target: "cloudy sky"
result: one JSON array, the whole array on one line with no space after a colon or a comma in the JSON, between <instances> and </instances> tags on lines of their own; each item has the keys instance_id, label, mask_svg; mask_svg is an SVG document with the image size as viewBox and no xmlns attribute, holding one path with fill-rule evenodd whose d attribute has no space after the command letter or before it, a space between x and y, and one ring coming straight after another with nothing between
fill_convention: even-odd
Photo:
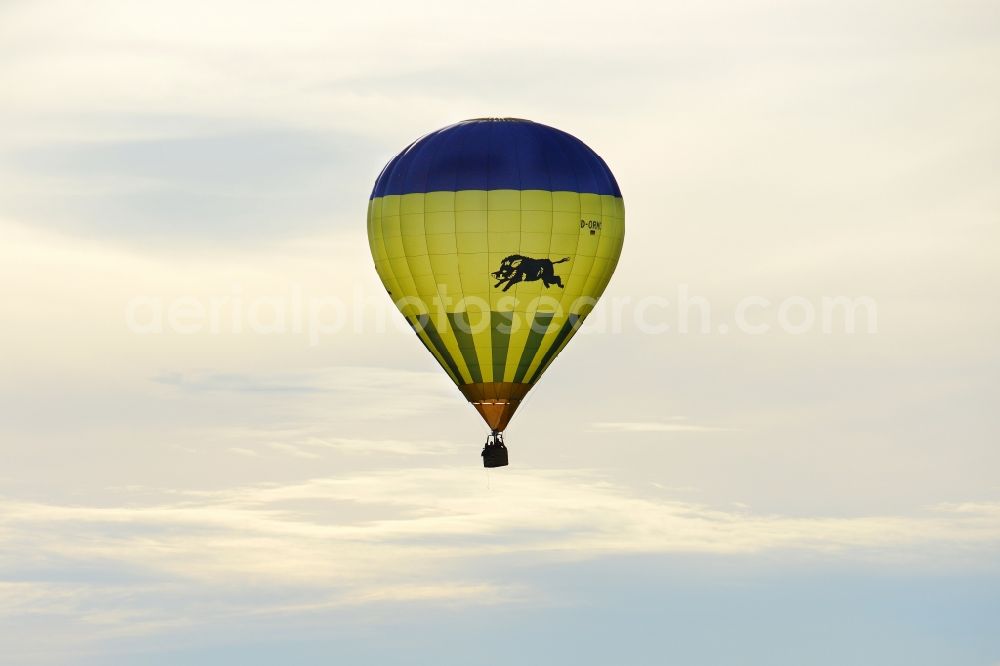
<instances>
[{"instance_id":1,"label":"cloudy sky","mask_svg":"<svg viewBox=\"0 0 1000 666\"><path fill-rule=\"evenodd\" d=\"M424 663L447 664L844 664L1000 665L999 247L1000 237L1000 12L995 2L507 2L503 3L143 2L13 0L0 5L0 506L0 651L15 664ZM610 163L626 196L627 238L619 268L598 310L528 399L508 431L512 466L487 473L479 464L485 427L412 334L400 328L370 263L365 235L366 198L381 166L416 136L458 120L488 115L527 117L579 135ZM823 322L823 302L836 298L868 303L852 333L843 318ZM755 330L741 330L734 315L749 302Z\"/></svg>"}]
</instances>

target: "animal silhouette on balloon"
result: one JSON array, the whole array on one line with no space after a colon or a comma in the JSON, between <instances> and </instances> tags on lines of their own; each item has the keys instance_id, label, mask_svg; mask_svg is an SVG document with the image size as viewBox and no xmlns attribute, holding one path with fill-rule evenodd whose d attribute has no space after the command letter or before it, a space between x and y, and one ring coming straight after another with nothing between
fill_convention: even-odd
<instances>
[{"instance_id":1,"label":"animal silhouette on balloon","mask_svg":"<svg viewBox=\"0 0 1000 666\"><path fill-rule=\"evenodd\" d=\"M506 292L510 287L520 282L529 282L541 279L545 287L548 288L553 285L564 288L561 278L555 274L553 265L569 261L569 256L556 261L549 259L538 259L515 254L505 257L502 261L497 271L491 273L498 281L493 288L497 288L504 284L502 291Z\"/></svg>"}]
</instances>

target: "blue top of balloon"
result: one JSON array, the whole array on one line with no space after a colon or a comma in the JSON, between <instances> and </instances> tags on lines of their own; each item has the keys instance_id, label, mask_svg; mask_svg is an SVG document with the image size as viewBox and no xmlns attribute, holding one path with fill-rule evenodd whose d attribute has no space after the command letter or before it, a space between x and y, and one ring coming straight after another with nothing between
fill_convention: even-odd
<instances>
[{"instance_id":1,"label":"blue top of balloon","mask_svg":"<svg viewBox=\"0 0 1000 666\"><path fill-rule=\"evenodd\" d=\"M557 129L527 120L512 118L480 118L459 122L421 137L389 162L378 177L371 198L393 195L446 191L502 189L564 191L622 196L617 182L603 159L576 137Z\"/></svg>"}]
</instances>

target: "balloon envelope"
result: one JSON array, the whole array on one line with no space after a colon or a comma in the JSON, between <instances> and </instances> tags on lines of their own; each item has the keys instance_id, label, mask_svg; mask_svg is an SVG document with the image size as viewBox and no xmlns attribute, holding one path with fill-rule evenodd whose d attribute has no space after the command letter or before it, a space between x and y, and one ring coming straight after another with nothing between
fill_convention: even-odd
<instances>
[{"instance_id":1,"label":"balloon envelope","mask_svg":"<svg viewBox=\"0 0 1000 666\"><path fill-rule=\"evenodd\" d=\"M624 238L624 207L620 189L605 162L579 139L559 130L523 119L484 118L460 122L420 138L388 163L377 180L368 207L368 239L379 277L416 334L494 432L504 430L522 400L575 333L602 294L617 264Z\"/></svg>"}]
</instances>

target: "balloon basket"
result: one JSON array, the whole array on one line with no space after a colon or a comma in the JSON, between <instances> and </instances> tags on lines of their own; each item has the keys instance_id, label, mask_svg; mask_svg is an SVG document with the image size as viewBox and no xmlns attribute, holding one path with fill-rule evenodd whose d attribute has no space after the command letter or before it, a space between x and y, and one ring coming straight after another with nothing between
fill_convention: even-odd
<instances>
[{"instance_id":1,"label":"balloon basket","mask_svg":"<svg viewBox=\"0 0 1000 666\"><path fill-rule=\"evenodd\" d=\"M485 468L494 468L508 465L508 452L503 440L502 433L498 432L493 432L487 438L486 443L481 454Z\"/></svg>"}]
</instances>

